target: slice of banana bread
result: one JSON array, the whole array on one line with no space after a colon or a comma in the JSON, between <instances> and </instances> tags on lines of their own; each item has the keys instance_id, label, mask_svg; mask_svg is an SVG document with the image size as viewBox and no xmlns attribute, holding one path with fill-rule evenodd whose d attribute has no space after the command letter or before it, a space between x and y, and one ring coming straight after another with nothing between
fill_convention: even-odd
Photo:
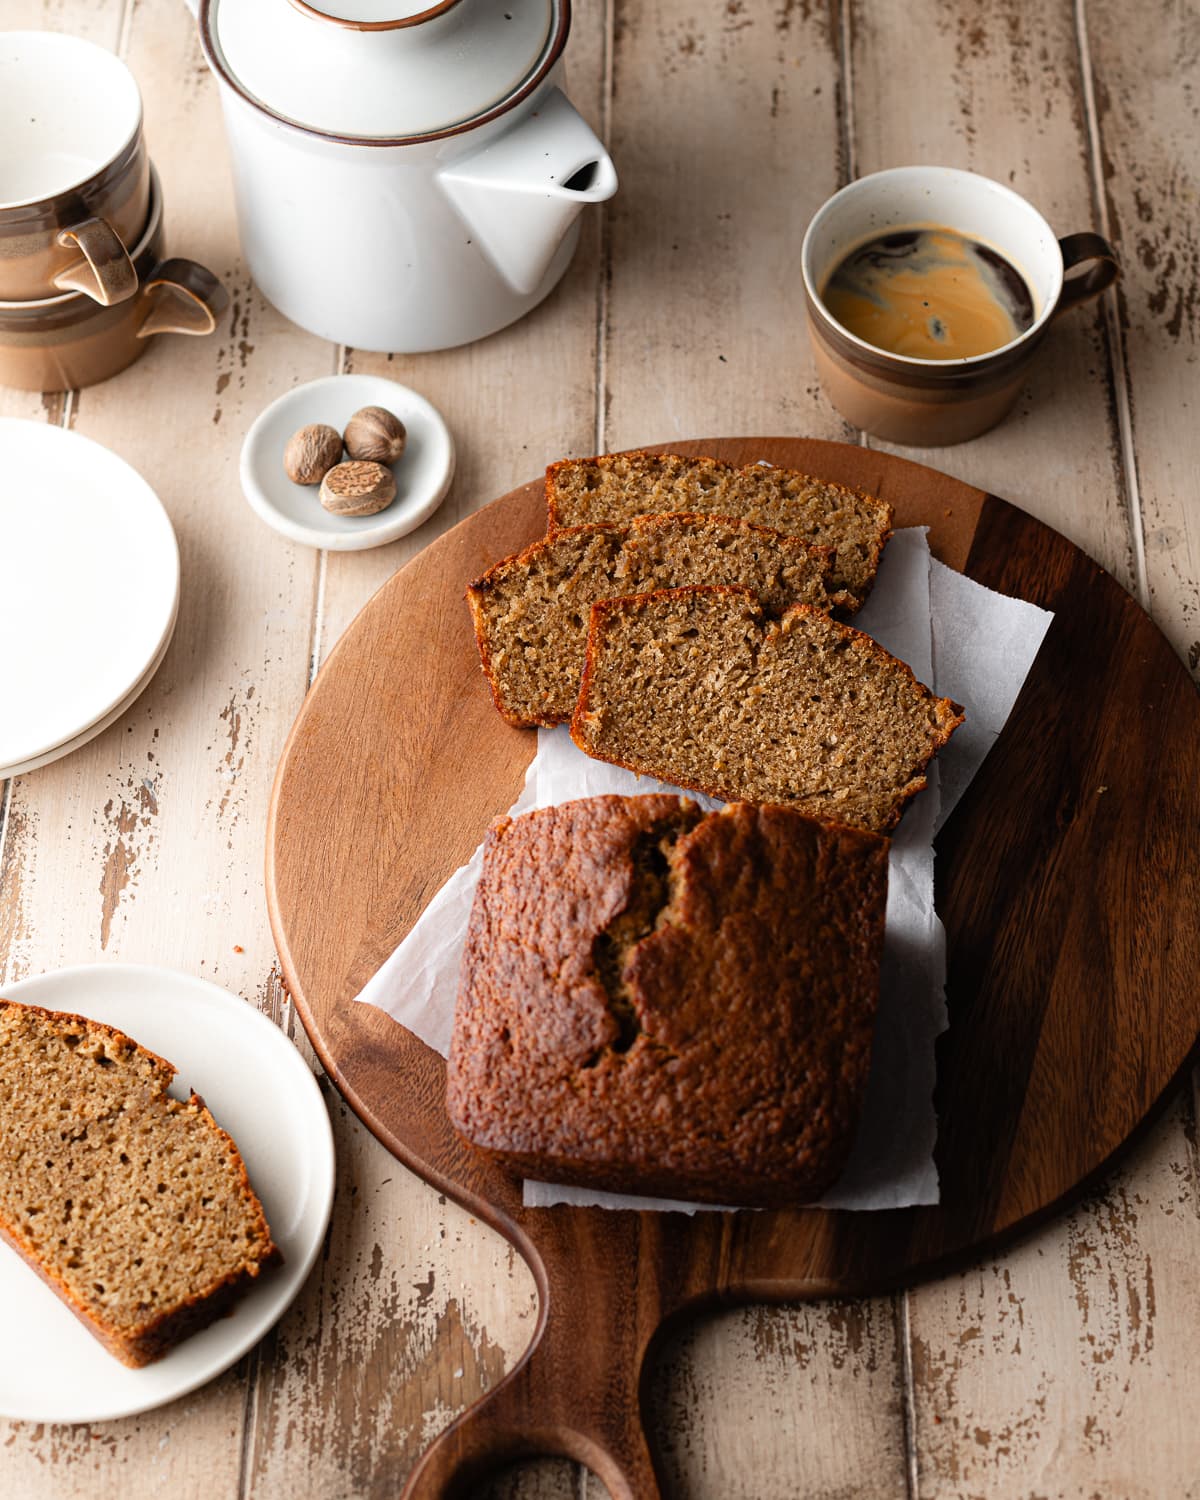
<instances>
[{"instance_id":1,"label":"slice of banana bread","mask_svg":"<svg viewBox=\"0 0 1200 1500\"><path fill-rule=\"evenodd\" d=\"M235 1145L194 1093L186 1104L167 1096L175 1068L118 1030L80 1017L0 999L0 1233L111 1352L126 1365L142 1366L224 1313L265 1267L282 1260Z\"/></svg>"},{"instance_id":2,"label":"slice of banana bread","mask_svg":"<svg viewBox=\"0 0 1200 1500\"><path fill-rule=\"evenodd\" d=\"M734 1204L789 1204L818 1198L840 1174L854 1138L869 1067L884 926L888 840L778 807L736 805L707 816L685 798L657 796L588 798L501 821L489 832L465 949L448 1070L448 1108L461 1135L523 1174L607 1188Z\"/></svg>"},{"instance_id":3,"label":"slice of banana bread","mask_svg":"<svg viewBox=\"0 0 1200 1500\"><path fill-rule=\"evenodd\" d=\"M869 591L892 526L892 506L877 497L792 470L757 464L738 469L714 459L635 452L561 461L548 467L546 480L549 529L609 521L625 521L641 514L688 511L735 516L832 549L834 555L830 579L831 590L848 589L861 603Z\"/></svg>"},{"instance_id":4,"label":"slice of banana bread","mask_svg":"<svg viewBox=\"0 0 1200 1500\"><path fill-rule=\"evenodd\" d=\"M720 517L675 514L639 518L625 525L592 525L561 530L502 561L468 586L467 594L483 668L499 713L517 727L566 723L573 712L583 668L591 603L605 598L688 584L738 584L751 588L769 613L777 614L799 600L827 610L834 604L854 606L853 596L843 593L831 601L823 582L830 560L829 552L771 530Z\"/></svg>"},{"instance_id":5,"label":"slice of banana bread","mask_svg":"<svg viewBox=\"0 0 1200 1500\"><path fill-rule=\"evenodd\" d=\"M882 833L896 825L908 800L926 785L925 767L964 717L958 704L936 697L878 643L805 604L792 606L779 621L768 621L750 591L735 587L696 587L603 601L592 608L585 672L571 728L572 738L588 755L726 800L777 803Z\"/></svg>"}]
</instances>

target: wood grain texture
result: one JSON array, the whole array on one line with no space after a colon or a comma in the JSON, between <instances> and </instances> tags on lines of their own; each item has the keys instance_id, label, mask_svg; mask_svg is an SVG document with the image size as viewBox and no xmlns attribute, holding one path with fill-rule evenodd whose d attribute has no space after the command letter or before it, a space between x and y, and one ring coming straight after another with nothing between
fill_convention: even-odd
<instances>
[{"instance_id":1,"label":"wood grain texture","mask_svg":"<svg viewBox=\"0 0 1200 1500\"><path fill-rule=\"evenodd\" d=\"M180 542L183 581L179 620L172 646L151 685L126 714L88 747L11 785L3 859L3 979L110 956L179 966L232 987L269 1012L279 997L257 870L267 787L264 771L303 692L314 559L249 525L236 480L237 443L222 440L219 406L228 432L240 433L263 401L306 370L315 375L328 369L325 352L284 323L251 291L234 249L224 156L216 153L204 174L195 173L196 141L220 139L221 123L183 6L110 6L89 8L88 35L123 52L142 86L148 142L163 182L168 245L209 264L234 292L235 314L211 339L159 339L140 362L118 377L57 404L77 430L110 446L141 471L163 500ZM182 1493L236 1494L241 1481L243 1425L259 1357L254 1353L196 1396L133 1419L78 1428L4 1423L0 1486L5 1494L103 1496L147 1492L158 1483ZM73 31L75 14L54 5L44 23ZM270 345L272 355L252 365L258 345Z\"/></svg>"},{"instance_id":2,"label":"wood grain texture","mask_svg":"<svg viewBox=\"0 0 1200 1500\"><path fill-rule=\"evenodd\" d=\"M521 1258L506 1244L496 1256L497 1237L485 1234L468 1214L449 1211L444 1199L427 1192L369 1136L344 1102L326 1085L338 1144L339 1183L330 1233L320 1264L292 1315L272 1333L262 1350L249 1447L247 1487L251 1493L333 1495L390 1493L396 1477L408 1473L425 1445L458 1410L498 1382L531 1332L535 1315L532 1280ZM518 1329L502 1344L480 1319L480 1286L508 1302ZM494 1325L506 1326L487 1309Z\"/></svg>"},{"instance_id":3,"label":"wood grain texture","mask_svg":"<svg viewBox=\"0 0 1200 1500\"><path fill-rule=\"evenodd\" d=\"M668 1332L652 1356L649 1387L652 1439L661 1454L667 1495L732 1500L794 1500L798 1493L827 1500L849 1497L896 1497L906 1494L908 1474L901 1327L893 1318L891 1299L880 1297L712 1310Z\"/></svg>"},{"instance_id":4,"label":"wood grain texture","mask_svg":"<svg viewBox=\"0 0 1200 1500\"><path fill-rule=\"evenodd\" d=\"M579 248L562 281L532 314L487 339L464 348L420 356L382 355L351 349L342 350L345 371L377 374L413 386L438 406L451 429L456 447L456 471L450 491L435 517L415 533L390 545L362 553L329 554L319 603L321 630L314 661L319 665L369 595L433 539L476 510L501 489L507 490L563 452L591 446L594 435L603 211L591 208L582 215ZM605 132L608 35L603 7L577 8L564 58L568 87L573 104L602 138Z\"/></svg>"},{"instance_id":5,"label":"wood grain texture","mask_svg":"<svg viewBox=\"0 0 1200 1500\"><path fill-rule=\"evenodd\" d=\"M1194 674L1200 674L1200 530L1196 523L1194 478L1200 458L1200 162L1195 147L1200 111L1196 91L1200 12L1193 0L1180 4L1157 0L1138 13L1138 43L1131 45L1129 12L1114 0L1090 0L1083 12L1092 76L1098 210L1125 266L1111 334L1123 357L1121 396L1136 520L1141 532L1145 594L1152 610Z\"/></svg>"},{"instance_id":6,"label":"wood grain texture","mask_svg":"<svg viewBox=\"0 0 1200 1500\"><path fill-rule=\"evenodd\" d=\"M1200 813L1193 784L1200 699L1164 639L1107 574L1029 516L929 470L860 448L769 439L705 440L691 446L740 463L756 455L886 494L901 524L927 523L934 552L983 583L1052 608L1056 617L1007 727L938 841L939 908L948 931L950 1031L939 1046L939 1208L882 1214L760 1213L725 1219L521 1209L516 1181L457 1142L443 1113L444 1065L427 1047L351 998L515 794L534 739L495 718L479 675L460 590L493 543L511 550L540 529L541 484L533 483L452 532L385 587L342 640L311 692L280 764L268 837L268 901L284 970L322 1061L367 1123L409 1166L492 1221L530 1258L541 1299L541 1342L492 1397L429 1451L410 1483L414 1497L464 1493L486 1463L547 1450L582 1459L621 1497L653 1492L631 1384L662 1319L705 1299L867 1291L908 1279L1040 1215L1103 1165L1177 1076L1200 1030L1200 1001L1191 982L1200 889L1191 843L1178 832ZM317 920L307 899L307 870L329 871L335 893ZM464 787L452 747L472 744L477 777ZM366 753L350 771L341 752L349 722ZM1163 732L1131 736L1129 716L1144 712Z\"/></svg>"},{"instance_id":7,"label":"wood grain texture","mask_svg":"<svg viewBox=\"0 0 1200 1500\"><path fill-rule=\"evenodd\" d=\"M613 60L612 150L621 174L621 190L609 206L597 451L693 437L702 432L796 432L824 439L853 436L817 385L807 349L798 258L806 223L825 198L846 182L838 4L753 5L741 0L705 11L683 0L641 0L617 7Z\"/></svg>"},{"instance_id":8,"label":"wood grain texture","mask_svg":"<svg viewBox=\"0 0 1200 1500\"><path fill-rule=\"evenodd\" d=\"M1199 1294L1193 1268L1198 1204L1186 1143L1191 1131L1191 1105L1181 1100L1105 1185L1082 1200L1066 1216L1002 1258L989 1258L962 1274L920 1289L913 1300L912 1345L916 1430L923 1496L939 1497L1087 1496L1098 1492L1147 1500L1162 1495L1193 1495L1200 1456L1200 1433L1172 1397L1176 1384L1190 1385Z\"/></svg>"}]
</instances>

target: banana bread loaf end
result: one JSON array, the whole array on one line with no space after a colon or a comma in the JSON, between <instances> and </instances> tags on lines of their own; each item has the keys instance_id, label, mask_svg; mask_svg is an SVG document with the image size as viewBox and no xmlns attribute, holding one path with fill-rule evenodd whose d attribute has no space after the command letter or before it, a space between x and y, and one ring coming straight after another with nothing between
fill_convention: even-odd
<instances>
[{"instance_id":1,"label":"banana bread loaf end","mask_svg":"<svg viewBox=\"0 0 1200 1500\"><path fill-rule=\"evenodd\" d=\"M888 840L779 807L736 805L709 816L684 798L656 796L587 798L500 821L490 832L467 937L449 1065L447 1106L461 1135L525 1175L628 1191L732 1204L788 1204L818 1198L841 1173L853 1141L869 1066L884 926Z\"/></svg>"}]
</instances>

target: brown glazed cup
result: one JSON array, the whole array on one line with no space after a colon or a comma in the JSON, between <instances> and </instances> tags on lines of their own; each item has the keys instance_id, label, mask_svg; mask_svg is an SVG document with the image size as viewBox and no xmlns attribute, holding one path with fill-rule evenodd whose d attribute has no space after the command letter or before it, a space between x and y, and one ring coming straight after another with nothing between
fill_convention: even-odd
<instances>
[{"instance_id":1,"label":"brown glazed cup","mask_svg":"<svg viewBox=\"0 0 1200 1500\"><path fill-rule=\"evenodd\" d=\"M128 247L141 239L149 215L150 169L143 136L141 98L133 75L113 53L80 38L51 32L0 32L0 300L42 300L60 291L78 291L106 306L134 297L138 285Z\"/></svg>"},{"instance_id":2,"label":"brown glazed cup","mask_svg":"<svg viewBox=\"0 0 1200 1500\"><path fill-rule=\"evenodd\" d=\"M1083 233L1057 239L1047 222L1027 201L1008 188L971 172L941 167L912 166L887 170L856 180L827 201L810 222L801 251L807 318L817 372L834 406L850 423L886 440L917 447L949 445L971 439L997 424L1014 405L1049 324L1060 314L1102 293L1120 274L1113 250L1099 234ZM928 226L947 227L994 247L1019 271L1033 295L1034 319L1030 327L1004 347L968 358L948 360L923 359L884 351L852 334L832 317L820 296L837 265L855 248L889 231ZM1083 266L1088 269L1067 280L1066 271Z\"/></svg>"},{"instance_id":3,"label":"brown glazed cup","mask_svg":"<svg viewBox=\"0 0 1200 1500\"><path fill-rule=\"evenodd\" d=\"M0 384L26 390L53 390L79 388L102 381L129 366L145 352L150 338L163 332L200 336L213 332L230 299L214 274L189 259L163 259L162 201L156 174L151 173L151 218L131 257L137 279L135 296L106 307L80 292L39 300L0 302Z\"/></svg>"}]
</instances>

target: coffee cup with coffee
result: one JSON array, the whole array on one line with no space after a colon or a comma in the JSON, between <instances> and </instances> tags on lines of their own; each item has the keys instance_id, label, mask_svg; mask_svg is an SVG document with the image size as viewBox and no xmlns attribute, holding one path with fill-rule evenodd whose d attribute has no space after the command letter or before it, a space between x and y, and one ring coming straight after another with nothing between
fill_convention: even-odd
<instances>
[{"instance_id":1,"label":"coffee cup with coffee","mask_svg":"<svg viewBox=\"0 0 1200 1500\"><path fill-rule=\"evenodd\" d=\"M801 253L807 317L818 374L835 407L854 425L890 441L913 446L941 446L973 438L999 422L1015 404L1032 359L1051 322L1061 313L1100 294L1119 274L1113 250L1101 236L1087 232L1058 239L1039 212L1011 189L972 172L942 167L913 166L887 170L856 180L827 201L810 222Z\"/></svg>"},{"instance_id":2,"label":"coffee cup with coffee","mask_svg":"<svg viewBox=\"0 0 1200 1500\"><path fill-rule=\"evenodd\" d=\"M86 40L60 32L0 32L0 301L40 300L65 292L79 292L108 307L134 296L138 286L129 250L142 237L150 209L150 167L143 136L141 95L129 69L113 54Z\"/></svg>"}]
</instances>

